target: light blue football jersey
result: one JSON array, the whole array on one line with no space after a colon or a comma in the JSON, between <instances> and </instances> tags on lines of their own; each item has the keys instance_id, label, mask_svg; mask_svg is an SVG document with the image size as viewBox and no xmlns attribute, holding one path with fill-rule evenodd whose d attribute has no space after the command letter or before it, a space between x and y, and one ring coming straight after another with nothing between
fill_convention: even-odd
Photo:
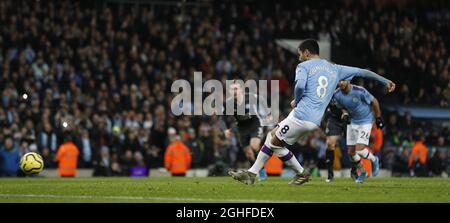
<instances>
[{"instance_id":1,"label":"light blue football jersey","mask_svg":"<svg viewBox=\"0 0 450 223\"><path fill-rule=\"evenodd\" d=\"M298 119L312 122L319 126L327 106L329 103L333 95L337 85L340 80L350 80L355 76L363 77L379 81L386 85L390 81L368 70L352 67L334 64L324 59L316 58L302 62L296 67L295 86L295 98L296 106L294 109L294 117Z\"/></svg>"},{"instance_id":2,"label":"light blue football jersey","mask_svg":"<svg viewBox=\"0 0 450 223\"><path fill-rule=\"evenodd\" d=\"M372 123L374 118L374 114L371 107L371 103L375 97L366 90L366 89L360 86L352 85L351 89L347 95L341 89L335 90L334 97L337 103L337 106L345 109L349 112L351 119L351 124L357 124L359 125Z\"/></svg>"}]
</instances>

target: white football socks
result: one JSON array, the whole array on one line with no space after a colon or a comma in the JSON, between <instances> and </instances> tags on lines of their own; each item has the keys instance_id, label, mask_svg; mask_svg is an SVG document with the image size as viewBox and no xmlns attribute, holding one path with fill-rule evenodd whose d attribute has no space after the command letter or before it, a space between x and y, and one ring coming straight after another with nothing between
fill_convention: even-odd
<instances>
[{"instance_id":1,"label":"white football socks","mask_svg":"<svg viewBox=\"0 0 450 223\"><path fill-rule=\"evenodd\" d=\"M256 160L252 166L248 171L253 173L256 174L263 168L268 159L270 159L274 152L287 166L288 166L292 168L296 173L303 173L304 169L293 154L294 153L290 152L287 148L271 145L271 137L270 133L269 133L266 138L265 143L258 154Z\"/></svg>"},{"instance_id":2,"label":"white football socks","mask_svg":"<svg viewBox=\"0 0 450 223\"><path fill-rule=\"evenodd\" d=\"M369 151L367 148L363 148L365 149L357 151L355 152L362 158L368 159L372 161L375 161L376 159L376 157L370 152Z\"/></svg>"},{"instance_id":3,"label":"white football socks","mask_svg":"<svg viewBox=\"0 0 450 223\"><path fill-rule=\"evenodd\" d=\"M357 154L359 153L355 153L355 155L351 156L353 162L355 162L355 163L360 161L361 159L361 157Z\"/></svg>"},{"instance_id":4,"label":"white football socks","mask_svg":"<svg viewBox=\"0 0 450 223\"><path fill-rule=\"evenodd\" d=\"M290 158L286 160L283 160L283 156L278 158L282 159L286 165L290 167L298 174L300 174L304 172L304 169L293 154L288 149L284 148L282 148L289 151L289 154L285 156L284 157L290 156Z\"/></svg>"},{"instance_id":5,"label":"white football socks","mask_svg":"<svg viewBox=\"0 0 450 223\"><path fill-rule=\"evenodd\" d=\"M273 151L269 149L270 148L264 145L259 152L257 156L256 160L252 166L248 171L253 173L256 174L263 168L268 159L270 159L273 153Z\"/></svg>"}]
</instances>

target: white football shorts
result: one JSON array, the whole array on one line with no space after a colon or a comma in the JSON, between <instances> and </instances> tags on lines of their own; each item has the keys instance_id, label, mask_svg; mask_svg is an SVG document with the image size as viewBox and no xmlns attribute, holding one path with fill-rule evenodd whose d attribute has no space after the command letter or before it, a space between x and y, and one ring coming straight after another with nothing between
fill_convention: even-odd
<instances>
[{"instance_id":1,"label":"white football shorts","mask_svg":"<svg viewBox=\"0 0 450 223\"><path fill-rule=\"evenodd\" d=\"M353 124L347 125L347 138L346 136L347 141L347 145L353 146L354 145L358 144L369 145L370 136L372 127L372 123L368 124L363 124L359 125L357 124Z\"/></svg>"},{"instance_id":2,"label":"white football shorts","mask_svg":"<svg viewBox=\"0 0 450 223\"><path fill-rule=\"evenodd\" d=\"M289 145L293 145L295 143L302 137L317 129L319 127L314 123L309 121L301 120L298 119L293 116L294 111L290 111L292 112L288 115L288 117L283 120L278 124L278 128L275 133L276 137L280 140L283 141Z\"/></svg>"}]
</instances>

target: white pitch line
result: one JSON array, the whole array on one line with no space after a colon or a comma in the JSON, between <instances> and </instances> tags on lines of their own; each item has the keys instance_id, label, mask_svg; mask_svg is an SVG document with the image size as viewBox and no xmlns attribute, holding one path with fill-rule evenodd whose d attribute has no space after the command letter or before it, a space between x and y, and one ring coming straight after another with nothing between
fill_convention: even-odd
<instances>
[{"instance_id":1,"label":"white pitch line","mask_svg":"<svg viewBox=\"0 0 450 223\"><path fill-rule=\"evenodd\" d=\"M172 198L166 197L154 197L132 196L101 196L79 195L62 195L40 194L0 194L0 197L7 198L51 198L82 199L106 199L129 200L146 200L169 201L182 201L189 202L187 201L196 202L213 202L244 203L294 203L290 201L267 200L247 199L212 199L204 198L182 197L176 197Z\"/></svg>"}]
</instances>

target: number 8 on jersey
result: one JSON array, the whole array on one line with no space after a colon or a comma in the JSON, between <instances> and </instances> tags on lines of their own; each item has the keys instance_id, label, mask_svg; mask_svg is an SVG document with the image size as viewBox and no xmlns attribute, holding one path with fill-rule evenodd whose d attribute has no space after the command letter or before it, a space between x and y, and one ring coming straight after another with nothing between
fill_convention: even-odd
<instances>
[{"instance_id":1,"label":"number 8 on jersey","mask_svg":"<svg viewBox=\"0 0 450 223\"><path fill-rule=\"evenodd\" d=\"M323 98L326 94L328 84L328 80L327 77L323 76L320 76L318 79L318 86L316 90L317 94L317 95L319 98Z\"/></svg>"}]
</instances>

